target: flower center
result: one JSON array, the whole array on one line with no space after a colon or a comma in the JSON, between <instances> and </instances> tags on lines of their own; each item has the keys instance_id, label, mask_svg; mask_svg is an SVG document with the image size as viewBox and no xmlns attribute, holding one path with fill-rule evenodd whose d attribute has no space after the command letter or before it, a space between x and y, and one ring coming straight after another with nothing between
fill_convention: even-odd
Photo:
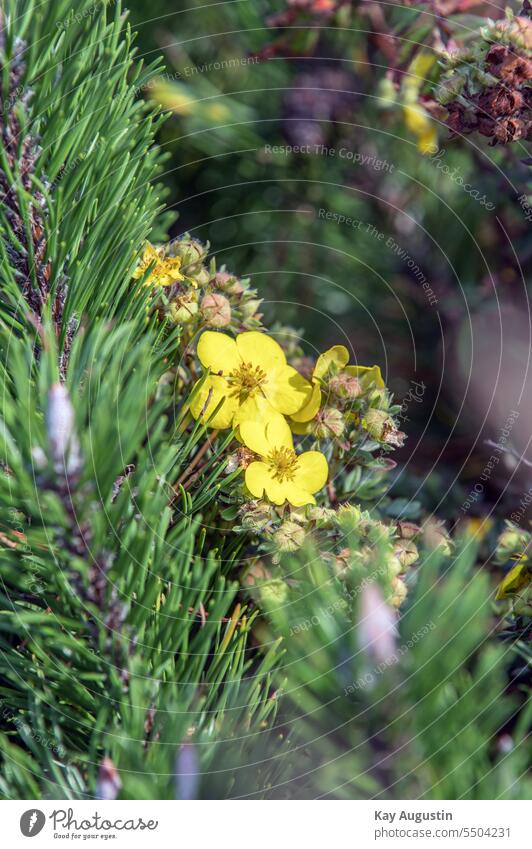
<instances>
[{"instance_id":1,"label":"flower center","mask_svg":"<svg viewBox=\"0 0 532 849\"><path fill-rule=\"evenodd\" d=\"M283 447L282 448L274 449L268 457L267 460L268 465L275 479L282 483L285 480L291 481L294 477L298 465L297 456L292 448Z\"/></svg>"},{"instance_id":2,"label":"flower center","mask_svg":"<svg viewBox=\"0 0 532 849\"><path fill-rule=\"evenodd\" d=\"M242 363L239 367L233 370L227 378L228 382L232 388L232 394L238 396L241 403L253 396L266 379L266 373L258 366L253 366L252 363Z\"/></svg>"}]
</instances>

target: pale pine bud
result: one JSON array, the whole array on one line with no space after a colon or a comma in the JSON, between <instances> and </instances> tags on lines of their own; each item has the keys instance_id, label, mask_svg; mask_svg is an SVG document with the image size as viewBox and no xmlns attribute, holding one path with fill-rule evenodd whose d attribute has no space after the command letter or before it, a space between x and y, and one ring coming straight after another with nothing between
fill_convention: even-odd
<instances>
[{"instance_id":1,"label":"pale pine bud","mask_svg":"<svg viewBox=\"0 0 532 849\"><path fill-rule=\"evenodd\" d=\"M106 801L115 801L122 787L122 783L118 771L110 758L106 755L99 766L96 789L96 799Z\"/></svg>"},{"instance_id":2,"label":"pale pine bud","mask_svg":"<svg viewBox=\"0 0 532 849\"><path fill-rule=\"evenodd\" d=\"M81 462L79 443L75 431L75 421L74 410L69 397L68 391L64 385L57 383L49 389L46 416L46 427L51 456L55 471L70 476L74 475L80 470Z\"/></svg>"},{"instance_id":3,"label":"pale pine bud","mask_svg":"<svg viewBox=\"0 0 532 849\"><path fill-rule=\"evenodd\" d=\"M378 663L385 663L393 659L395 652L396 626L396 615L392 608L385 602L379 586L374 582L368 582L362 589L360 608L360 619L357 626L358 634L358 641L361 649Z\"/></svg>"},{"instance_id":4,"label":"pale pine bud","mask_svg":"<svg viewBox=\"0 0 532 849\"><path fill-rule=\"evenodd\" d=\"M204 296L200 305L201 314L205 322L209 326L219 328L227 326L231 321L231 306L227 298L223 295L216 293L209 293Z\"/></svg>"},{"instance_id":5,"label":"pale pine bud","mask_svg":"<svg viewBox=\"0 0 532 849\"><path fill-rule=\"evenodd\" d=\"M187 801L197 799L200 770L199 760L196 747L191 744L183 744L180 748L176 757L174 777L175 779L175 792L177 800Z\"/></svg>"}]
</instances>

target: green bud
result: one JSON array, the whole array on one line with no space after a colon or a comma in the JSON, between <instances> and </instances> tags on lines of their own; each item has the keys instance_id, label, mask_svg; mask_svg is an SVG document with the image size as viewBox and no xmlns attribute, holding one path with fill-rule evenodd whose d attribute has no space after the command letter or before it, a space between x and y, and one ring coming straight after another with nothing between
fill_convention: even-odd
<instances>
[{"instance_id":1,"label":"green bud","mask_svg":"<svg viewBox=\"0 0 532 849\"><path fill-rule=\"evenodd\" d=\"M319 439L330 439L340 437L343 433L345 429L345 420L341 412L331 407L326 407L318 412L312 426L313 433Z\"/></svg>"},{"instance_id":2,"label":"green bud","mask_svg":"<svg viewBox=\"0 0 532 849\"><path fill-rule=\"evenodd\" d=\"M273 542L277 551L283 553L296 551L303 545L306 535L304 528L292 521L288 520L283 523L273 536Z\"/></svg>"},{"instance_id":3,"label":"green bud","mask_svg":"<svg viewBox=\"0 0 532 849\"><path fill-rule=\"evenodd\" d=\"M186 293L172 301L168 310L171 320L178 325L188 324L196 315L198 311L198 305L196 296L192 293Z\"/></svg>"},{"instance_id":4,"label":"green bud","mask_svg":"<svg viewBox=\"0 0 532 849\"><path fill-rule=\"evenodd\" d=\"M498 561L502 563L506 562L512 555L522 553L530 540L530 535L526 532L514 525L509 524L499 537L497 544L496 556Z\"/></svg>"},{"instance_id":5,"label":"green bud","mask_svg":"<svg viewBox=\"0 0 532 849\"><path fill-rule=\"evenodd\" d=\"M401 565L402 569L399 571L405 571L410 566L417 561L419 555L417 547L411 540L403 539L394 543L394 552Z\"/></svg>"}]
</instances>

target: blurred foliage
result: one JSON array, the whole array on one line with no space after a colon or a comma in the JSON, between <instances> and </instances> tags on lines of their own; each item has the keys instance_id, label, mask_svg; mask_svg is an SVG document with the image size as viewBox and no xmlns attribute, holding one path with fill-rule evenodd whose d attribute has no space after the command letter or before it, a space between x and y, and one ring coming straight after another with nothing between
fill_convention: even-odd
<instances>
[{"instance_id":1,"label":"blurred foliage","mask_svg":"<svg viewBox=\"0 0 532 849\"><path fill-rule=\"evenodd\" d=\"M433 94L445 49L472 42L486 19L470 14L471 3L449 3L436 18L426 4L385 7L371 3L234 3L206 6L197 0L177 12L170 11L165 1L132 0L132 16L146 57L162 47L166 65L164 74L142 94L172 111L160 137L172 163L164 175L178 219L173 233L188 231L216 246L217 259L252 275L264 295L267 321L282 301L284 321L301 328L307 343L322 348L337 340L339 329L359 362L378 362L393 391L402 399L416 380L427 388L421 405L410 404L409 443L403 453L413 471L434 476L435 493L457 476L474 479L480 449L473 450L472 421L462 410L457 370L468 368L465 356L456 346L457 333L469 331L469 314L506 299L525 308L530 261L527 218L518 199L531 186L524 142L491 149L481 137L452 136ZM423 155L420 150L427 120L439 148ZM430 484L424 499L450 516L454 510L430 496ZM444 455L437 472L432 467L443 446Z\"/></svg>"}]
</instances>

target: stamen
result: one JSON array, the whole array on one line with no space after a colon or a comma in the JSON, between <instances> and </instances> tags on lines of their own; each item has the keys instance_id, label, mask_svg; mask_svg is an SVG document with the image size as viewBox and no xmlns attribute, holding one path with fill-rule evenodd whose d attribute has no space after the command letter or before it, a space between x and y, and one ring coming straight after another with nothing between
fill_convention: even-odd
<instances>
[{"instance_id":1,"label":"stamen","mask_svg":"<svg viewBox=\"0 0 532 849\"><path fill-rule=\"evenodd\" d=\"M291 481L294 478L297 467L297 456L292 448L282 447L284 448L274 449L267 458L269 467L272 472L274 477L281 483L285 480Z\"/></svg>"},{"instance_id":2,"label":"stamen","mask_svg":"<svg viewBox=\"0 0 532 849\"><path fill-rule=\"evenodd\" d=\"M238 396L241 402L252 396L264 382L267 376L264 370L258 366L253 366L252 363L242 363L238 368L233 370L227 378L228 382L232 388L232 394Z\"/></svg>"}]
</instances>

